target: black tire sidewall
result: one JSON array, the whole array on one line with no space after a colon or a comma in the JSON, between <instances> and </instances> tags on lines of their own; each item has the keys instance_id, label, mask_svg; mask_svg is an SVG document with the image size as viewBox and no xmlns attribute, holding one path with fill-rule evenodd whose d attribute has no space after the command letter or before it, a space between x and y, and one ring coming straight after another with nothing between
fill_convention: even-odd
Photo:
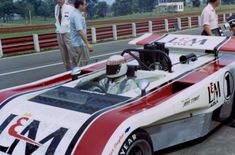
<instances>
[{"instance_id":1,"label":"black tire sidewall","mask_svg":"<svg viewBox=\"0 0 235 155\"><path fill-rule=\"evenodd\" d=\"M145 140L149 145L151 147L152 153L153 155L153 148L152 144L151 139L148 134L144 131L140 130L138 130L129 135L123 144L120 150L119 151L118 155L126 155L126 154L137 140Z\"/></svg>"},{"instance_id":2,"label":"black tire sidewall","mask_svg":"<svg viewBox=\"0 0 235 155\"><path fill-rule=\"evenodd\" d=\"M232 109L230 117L230 119L235 119L235 94L234 92L233 99L233 104L232 102L233 106L232 104Z\"/></svg>"}]
</instances>

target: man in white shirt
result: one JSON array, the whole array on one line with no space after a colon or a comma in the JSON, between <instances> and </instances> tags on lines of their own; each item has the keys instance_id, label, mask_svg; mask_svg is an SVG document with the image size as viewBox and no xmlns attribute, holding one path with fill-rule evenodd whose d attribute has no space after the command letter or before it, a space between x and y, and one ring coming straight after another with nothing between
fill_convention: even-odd
<instances>
[{"instance_id":1,"label":"man in white shirt","mask_svg":"<svg viewBox=\"0 0 235 155\"><path fill-rule=\"evenodd\" d=\"M202 12L201 16L203 29L202 35L206 35L211 36L216 35L220 35L218 21L218 14L217 16L216 11L215 9L220 6L221 0L209 0L207 5Z\"/></svg>"},{"instance_id":2,"label":"man in white shirt","mask_svg":"<svg viewBox=\"0 0 235 155\"><path fill-rule=\"evenodd\" d=\"M71 5L65 4L65 0L57 0L57 4L55 8L55 14L56 24L55 22L56 29L57 39L61 54L63 62L67 71L71 70L72 68L72 66L70 62L72 53L71 39L70 36L70 15L74 8Z\"/></svg>"}]
</instances>

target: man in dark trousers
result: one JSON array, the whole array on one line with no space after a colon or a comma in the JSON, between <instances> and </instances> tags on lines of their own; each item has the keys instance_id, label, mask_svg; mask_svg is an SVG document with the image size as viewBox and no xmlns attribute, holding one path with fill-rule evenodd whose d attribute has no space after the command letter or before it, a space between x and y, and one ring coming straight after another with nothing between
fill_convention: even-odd
<instances>
[{"instance_id":1,"label":"man in dark trousers","mask_svg":"<svg viewBox=\"0 0 235 155\"><path fill-rule=\"evenodd\" d=\"M220 36L221 34L218 23L218 16L215 9L220 6L221 0L208 0L208 5L206 6L202 12L201 16L201 20L203 29L202 35L213 36Z\"/></svg>"}]
</instances>

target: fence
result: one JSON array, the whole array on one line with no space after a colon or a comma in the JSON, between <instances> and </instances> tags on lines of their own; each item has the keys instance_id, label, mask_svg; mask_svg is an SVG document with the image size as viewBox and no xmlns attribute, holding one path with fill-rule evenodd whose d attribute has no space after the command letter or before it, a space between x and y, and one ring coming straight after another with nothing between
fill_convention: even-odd
<instances>
[{"instance_id":1,"label":"fence","mask_svg":"<svg viewBox=\"0 0 235 155\"><path fill-rule=\"evenodd\" d=\"M192 16L194 17L175 18L161 19L163 18L152 19L151 21L126 24L119 25L115 25L104 27L97 28L93 27L88 30L88 40L94 43L105 41L116 40L126 38L135 37L144 33L148 32L152 33L153 32L167 32L173 30L179 30L196 27L200 26L200 16ZM24 52L31 51L39 52L44 49L53 48L58 46L55 32L50 34L35 34L31 36L20 37L14 38L4 39L0 40L0 58L7 54L18 53ZM225 22L226 18L232 14L219 14L219 23Z\"/></svg>"}]
</instances>

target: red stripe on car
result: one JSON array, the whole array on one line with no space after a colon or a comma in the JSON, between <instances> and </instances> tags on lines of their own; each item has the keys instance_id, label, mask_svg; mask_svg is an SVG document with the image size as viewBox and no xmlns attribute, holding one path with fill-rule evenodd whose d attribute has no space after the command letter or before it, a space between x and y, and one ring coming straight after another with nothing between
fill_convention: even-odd
<instances>
[{"instance_id":1,"label":"red stripe on car","mask_svg":"<svg viewBox=\"0 0 235 155\"><path fill-rule=\"evenodd\" d=\"M147 96L140 100L134 102L122 107L115 109L103 114L94 121L86 131L78 144L74 153L76 155L101 155L106 144L112 135L119 126L127 119L132 116L145 110L156 106L162 103L168 99L171 98L184 89L174 90L174 84L178 83L182 84L187 84L192 85L199 82L214 73L223 68L227 65L235 61L235 56L226 56L217 60L198 70L193 72L181 79L177 80L171 84L161 88L160 90L157 90L153 93Z\"/></svg>"},{"instance_id":2,"label":"red stripe on car","mask_svg":"<svg viewBox=\"0 0 235 155\"><path fill-rule=\"evenodd\" d=\"M165 35L163 34L154 34L136 43L136 45L143 45L151 43L154 41L159 39L163 36Z\"/></svg>"},{"instance_id":3,"label":"red stripe on car","mask_svg":"<svg viewBox=\"0 0 235 155\"><path fill-rule=\"evenodd\" d=\"M234 47L235 43L235 37L231 37L228 41L219 48L219 51L234 52L235 52L235 45Z\"/></svg>"}]
</instances>

